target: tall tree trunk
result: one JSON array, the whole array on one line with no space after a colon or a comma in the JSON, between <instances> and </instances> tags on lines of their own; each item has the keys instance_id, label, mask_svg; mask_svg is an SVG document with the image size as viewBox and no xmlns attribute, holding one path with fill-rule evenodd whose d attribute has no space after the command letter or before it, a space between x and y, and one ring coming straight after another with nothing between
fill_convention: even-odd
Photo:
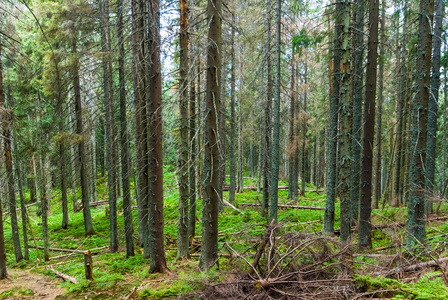
<instances>
[{"instance_id":1,"label":"tall tree trunk","mask_svg":"<svg viewBox=\"0 0 448 300\"><path fill-rule=\"evenodd\" d=\"M435 5L434 27L433 36L433 60L432 65L431 88L428 110L428 121L426 153L426 179L425 186L426 190L430 195L434 190L435 169L436 153L437 122L438 112L438 105L440 81L441 47L442 24L444 11L444 1L436 0ZM427 197L426 202L426 212L428 214L433 212L433 207L431 197Z\"/></svg>"},{"instance_id":2,"label":"tall tree trunk","mask_svg":"<svg viewBox=\"0 0 448 300\"><path fill-rule=\"evenodd\" d=\"M226 134L227 130L226 129L226 74L226 45L225 30L223 30L222 55L221 81L220 85L222 98L221 96L219 123L220 158L220 162L219 163L220 167L219 190L218 190L220 202L219 203L219 210L222 211L223 201L223 186L226 185L226 158L227 154L226 149L227 145Z\"/></svg>"},{"instance_id":3,"label":"tall tree trunk","mask_svg":"<svg viewBox=\"0 0 448 300\"><path fill-rule=\"evenodd\" d=\"M88 188L86 168L85 155L85 143L83 138L84 136L83 127L81 98L80 89L79 66L79 59L77 56L77 50L76 39L73 39L71 47L72 53L75 57L75 60L73 68L73 83L75 98L76 129L76 133L81 137L78 144L78 159L80 167L80 178L84 220L85 234L87 236L91 236L94 232L90 209L90 205L88 195Z\"/></svg>"},{"instance_id":4,"label":"tall tree trunk","mask_svg":"<svg viewBox=\"0 0 448 300\"><path fill-rule=\"evenodd\" d=\"M74 145L70 147L70 164L71 172L70 176L71 181L72 197L73 213L77 212L78 208L77 198L76 191L76 150ZM68 105L68 123L69 129L72 125L72 119L73 111L71 103L71 90L69 87L67 99L68 101L67 107ZM32 190L34 191L34 187Z\"/></svg>"},{"instance_id":5,"label":"tall tree trunk","mask_svg":"<svg viewBox=\"0 0 448 300\"><path fill-rule=\"evenodd\" d=\"M351 233L352 214L351 201L351 184L350 180L351 168L351 123L352 115L350 93L350 82L351 78L350 71L350 19L350 3L344 0L341 15L341 19L342 33L339 38L341 39L341 46L340 51L341 59L340 64L341 68L340 81L336 84L339 84L339 101L340 131L339 147L340 151L339 162L339 182L338 186L340 201L340 211L341 233L340 238L342 242L346 242L350 239Z\"/></svg>"},{"instance_id":6,"label":"tall tree trunk","mask_svg":"<svg viewBox=\"0 0 448 300\"><path fill-rule=\"evenodd\" d=\"M408 203L407 230L407 240L406 247L411 248L419 242L424 242L426 237L425 226L425 180L426 174L425 170L427 139L428 104L431 90L430 83L431 57L432 43L431 30L434 8L434 0L420 0L420 6L418 36L418 43L416 69L416 81L417 89L413 104L412 114L413 118L412 129L412 148L409 173L410 193Z\"/></svg>"},{"instance_id":7,"label":"tall tree trunk","mask_svg":"<svg viewBox=\"0 0 448 300\"><path fill-rule=\"evenodd\" d=\"M334 218L335 212L336 188L337 164L336 166L337 152L338 116L339 98L340 90L339 83L341 79L341 64L342 54L341 52L342 42L340 38L344 30L342 15L341 13L344 8L344 3L341 1L336 1L335 14L335 29L333 45L333 58L330 62L330 114L328 138L327 181L326 186L327 190L325 210L324 221L324 232L328 234L333 234L334 230Z\"/></svg>"},{"instance_id":8,"label":"tall tree trunk","mask_svg":"<svg viewBox=\"0 0 448 300\"><path fill-rule=\"evenodd\" d=\"M149 242L150 254L150 273L167 271L164 243L163 184L162 127L163 123L162 116L162 80L160 54L160 24L159 15L160 13L159 0L151 0L149 3L149 26L148 30L149 34L148 48L151 51L150 56L151 66L149 73L151 80L149 83L150 87L150 131L151 133L149 141L150 147L149 155L150 177L150 190L152 194L149 197L149 218L150 238Z\"/></svg>"},{"instance_id":9,"label":"tall tree trunk","mask_svg":"<svg viewBox=\"0 0 448 300\"><path fill-rule=\"evenodd\" d=\"M274 67L275 65L274 82L275 87L274 92L273 121L272 157L271 180L271 192L270 215L270 220L277 220L278 192L279 169L280 159L280 111L281 67L281 0L276 0L276 19L275 52Z\"/></svg>"},{"instance_id":10,"label":"tall tree trunk","mask_svg":"<svg viewBox=\"0 0 448 300\"><path fill-rule=\"evenodd\" d=\"M6 106L4 89L3 84L3 65L1 61L2 55L2 50L0 45L0 115L2 131L2 135L4 142L4 149L3 147L7 181L8 197L13 243L16 262L18 262L23 259L20 243L19 231L17 219L15 190L14 183L14 175L12 161L12 138L11 131L13 119L12 116L12 110Z\"/></svg>"},{"instance_id":11,"label":"tall tree trunk","mask_svg":"<svg viewBox=\"0 0 448 300\"><path fill-rule=\"evenodd\" d=\"M196 150L197 145L196 126L196 120L197 116L196 109L196 89L195 82L194 78L191 78L190 85L190 118L189 122L190 128L189 136L190 144L190 155L189 178L189 185L190 190L189 201L190 201L189 206L188 233L189 239L193 239L195 235L196 215L196 200L197 196L196 189L196 161L197 157ZM192 69L194 69L194 61L192 58L191 61Z\"/></svg>"},{"instance_id":12,"label":"tall tree trunk","mask_svg":"<svg viewBox=\"0 0 448 300\"><path fill-rule=\"evenodd\" d=\"M238 152L237 175L237 182L236 189L237 193L242 193L244 188L243 177L243 161L244 157L243 150L243 136L242 113L241 109L242 105L242 99L241 97L237 98L239 99L237 107L238 121ZM242 76L240 73L239 90L240 91L242 91L243 82L242 80Z\"/></svg>"},{"instance_id":13,"label":"tall tree trunk","mask_svg":"<svg viewBox=\"0 0 448 300\"><path fill-rule=\"evenodd\" d=\"M355 26L353 33L354 38L353 41L354 48L353 79L353 119L352 123L351 156L351 196L352 218L358 221L359 211L360 192L361 158L362 146L361 142L362 130L362 114L363 92L364 83L363 82L363 66L365 58L364 55L364 22L365 0L356 0Z\"/></svg>"},{"instance_id":14,"label":"tall tree trunk","mask_svg":"<svg viewBox=\"0 0 448 300\"><path fill-rule=\"evenodd\" d=\"M236 180L237 168L235 160L235 141L237 137L236 134L236 115L235 92L235 24L235 19L233 14L232 16L232 20L231 39L230 43L231 48L230 53L231 59L230 82L231 89L230 94L230 127L229 162L229 172L230 176L229 197L230 202L235 202Z\"/></svg>"},{"instance_id":15,"label":"tall tree trunk","mask_svg":"<svg viewBox=\"0 0 448 300\"><path fill-rule=\"evenodd\" d=\"M306 183L308 180L308 164L307 141L307 86L308 68L306 58L304 64L304 85L305 87L303 97L303 113L302 136L302 162L301 167L302 165L301 192L301 196L305 197Z\"/></svg>"},{"instance_id":16,"label":"tall tree trunk","mask_svg":"<svg viewBox=\"0 0 448 300\"><path fill-rule=\"evenodd\" d=\"M111 44L110 37L109 8L109 0L101 0L100 7L101 39L101 46L103 54L102 62L103 66L103 76L104 102L106 125L106 149L107 155L106 160L106 164L108 179L108 187L110 229L110 243L109 248L111 253L118 251L117 211L116 174L117 165L116 164L114 144L115 135L114 132L114 112L113 101L112 78Z\"/></svg>"},{"instance_id":17,"label":"tall tree trunk","mask_svg":"<svg viewBox=\"0 0 448 300\"><path fill-rule=\"evenodd\" d=\"M217 116L219 112L220 104L220 90L218 84L220 82L221 64L222 26L221 13L221 8L222 4L221 0L208 0L207 11L208 36L207 57L206 117L205 132L206 140L205 144L204 179L205 190L203 202L202 232L201 253L198 266L202 269L209 269L218 262L218 204L219 200L216 193L219 183L219 168L217 168L219 161L219 150L217 136Z\"/></svg>"},{"instance_id":18,"label":"tall tree trunk","mask_svg":"<svg viewBox=\"0 0 448 300\"><path fill-rule=\"evenodd\" d=\"M118 58L119 68L119 86L120 108L120 120L121 130L120 134L121 150L122 178L121 176L123 191L123 205L125 230L126 250L126 257L134 256L133 228L132 203L131 197L130 180L131 166L127 163L130 161L129 138L127 130L126 109L127 111L126 102L126 91L125 86L126 82L125 73L125 53L123 31L124 31L123 14L124 5L123 4L123 0L117 0L117 7L118 16L117 21L117 32L119 52Z\"/></svg>"},{"instance_id":19,"label":"tall tree trunk","mask_svg":"<svg viewBox=\"0 0 448 300\"><path fill-rule=\"evenodd\" d=\"M179 97L180 127L179 149L178 160L179 182L179 216L177 234L177 258L183 258L189 255L188 222L188 210L189 188L188 174L189 132L188 116L189 112L188 107L188 59L188 4L187 0L180 0L180 49L179 78Z\"/></svg>"},{"instance_id":20,"label":"tall tree trunk","mask_svg":"<svg viewBox=\"0 0 448 300\"><path fill-rule=\"evenodd\" d=\"M294 195L294 186L295 188L294 179L295 169L296 167L295 162L295 158L294 154L295 154L296 135L295 128L296 130L295 121L296 123L295 114L295 97L294 93L295 83L295 74L294 55L291 59L290 90L290 105L289 128L288 154L289 167L288 174L288 199L292 199Z\"/></svg>"},{"instance_id":21,"label":"tall tree trunk","mask_svg":"<svg viewBox=\"0 0 448 300\"><path fill-rule=\"evenodd\" d=\"M147 117L147 109L145 91L146 80L145 75L145 70L144 55L145 51L144 34L144 22L143 18L144 12L142 0L132 0L131 6L132 12L132 34L133 56L133 62L135 67L134 78L134 98L136 130L136 161L138 205L138 219L139 243L144 246L144 256L148 257L148 248L145 241L148 234L147 230L148 218L148 156L147 158L148 148Z\"/></svg>"},{"instance_id":22,"label":"tall tree trunk","mask_svg":"<svg viewBox=\"0 0 448 300\"><path fill-rule=\"evenodd\" d=\"M263 154L264 152L263 181L263 197L262 204L263 214L267 216L269 205L270 182L271 154L271 121L272 99L271 56L271 9L272 7L271 0L266 0L266 26L265 30L266 34L265 54L266 78L266 100L264 124L264 130L265 136Z\"/></svg>"},{"instance_id":23,"label":"tall tree trunk","mask_svg":"<svg viewBox=\"0 0 448 300\"><path fill-rule=\"evenodd\" d=\"M0 280L3 279L8 278L6 263L6 259L5 242L4 236L3 217L2 201L0 198ZM1 80L0 83L0 97L2 97L1 95L3 92L3 88ZM2 76L2 70L0 67L0 79ZM1 44L0 46L0 53L1 51Z\"/></svg>"},{"instance_id":24,"label":"tall tree trunk","mask_svg":"<svg viewBox=\"0 0 448 300\"><path fill-rule=\"evenodd\" d=\"M385 53L385 7L386 5L385 0L382 0L381 17L380 51L379 71L378 78L378 109L376 129L376 151L374 167L374 172L373 195L372 208L377 210L378 205L381 195L381 174L382 148L382 113L383 97L384 81L383 83L384 75Z\"/></svg>"},{"instance_id":25,"label":"tall tree trunk","mask_svg":"<svg viewBox=\"0 0 448 300\"><path fill-rule=\"evenodd\" d=\"M359 247L372 247L371 234L371 226L370 222L371 214L372 188L372 169L373 151L375 120L375 105L377 74L377 60L378 28L379 6L379 0L369 0L369 21L368 52L366 72L366 86L365 97L364 116L365 120L364 125L363 156L362 164L360 209L359 228Z\"/></svg>"}]
</instances>

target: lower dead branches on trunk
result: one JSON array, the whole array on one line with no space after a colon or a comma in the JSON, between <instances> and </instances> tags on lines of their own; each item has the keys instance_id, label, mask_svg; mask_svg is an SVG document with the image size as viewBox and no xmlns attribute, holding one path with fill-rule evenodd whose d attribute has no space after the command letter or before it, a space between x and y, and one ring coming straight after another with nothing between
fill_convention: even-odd
<instances>
[{"instance_id":1,"label":"lower dead branches on trunk","mask_svg":"<svg viewBox=\"0 0 448 300\"><path fill-rule=\"evenodd\" d=\"M52 268L50 268L51 271L55 273L58 277L63 279L64 281L68 281L74 284L77 284L77 279L64 273L58 271Z\"/></svg>"}]
</instances>

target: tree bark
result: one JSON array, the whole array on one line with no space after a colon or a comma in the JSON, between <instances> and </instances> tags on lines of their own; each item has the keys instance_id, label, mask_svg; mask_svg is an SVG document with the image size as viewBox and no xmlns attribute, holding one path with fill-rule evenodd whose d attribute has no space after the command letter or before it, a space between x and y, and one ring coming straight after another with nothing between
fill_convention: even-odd
<instances>
[{"instance_id":1,"label":"tree bark","mask_svg":"<svg viewBox=\"0 0 448 300\"><path fill-rule=\"evenodd\" d=\"M162 80L160 54L160 24L159 15L160 13L159 0L150 0L148 14L149 18L148 31L149 35L148 48L150 51L150 57L151 67L149 71L150 84L150 131L151 133L149 141L150 190L152 194L149 197L148 208L149 206L149 224L150 232L149 236L150 268L151 273L167 271L164 243L163 184L162 127L163 123L162 116Z\"/></svg>"},{"instance_id":2,"label":"tree bark","mask_svg":"<svg viewBox=\"0 0 448 300\"><path fill-rule=\"evenodd\" d=\"M408 232L407 236L406 247L411 248L419 242L424 242L426 237L425 226L425 179L426 175L425 168L426 156L428 108L430 93L430 80L431 58L432 43L431 32L431 26L433 18L434 6L434 0L420 0L420 6L418 36L417 63L416 64L416 78L417 92L414 98L412 110L413 121L412 124L412 138L409 176L410 190L408 205L407 228Z\"/></svg>"},{"instance_id":3,"label":"tree bark","mask_svg":"<svg viewBox=\"0 0 448 300\"><path fill-rule=\"evenodd\" d=\"M364 116L365 120L364 125L363 154L362 165L360 211L359 226L359 247L372 247L371 234L371 226L370 222L371 214L372 188L372 169L373 151L375 120L375 104L377 77L377 68L378 28L379 6L379 0L369 0L369 24L368 51L366 74L366 86L365 95Z\"/></svg>"},{"instance_id":4,"label":"tree bark","mask_svg":"<svg viewBox=\"0 0 448 300\"><path fill-rule=\"evenodd\" d=\"M218 198L216 193L219 183L219 168L217 167L219 162L219 152L217 136L217 116L219 112L220 104L220 90L218 84L220 82L221 68L221 59L222 31L221 8L222 4L221 0L208 0L207 11L207 24L209 24L208 33L207 60L206 120L205 129L205 135L206 139L205 144L204 179L205 192L204 194L203 205L201 255L199 261L199 267L202 269L209 269L219 262L217 254L218 250Z\"/></svg>"},{"instance_id":5,"label":"tree bark","mask_svg":"<svg viewBox=\"0 0 448 300\"><path fill-rule=\"evenodd\" d=\"M431 195L434 190L435 182L434 183L436 164L437 128L438 108L439 90L440 84L441 46L441 36L443 31L442 24L444 12L444 1L436 0L435 5L434 27L433 36L433 60L432 65L431 88L430 97L428 107L428 123L426 153L426 180L425 184L426 192ZM433 213L433 206L429 196L426 200L426 213Z\"/></svg>"},{"instance_id":6,"label":"tree bark","mask_svg":"<svg viewBox=\"0 0 448 300\"><path fill-rule=\"evenodd\" d=\"M120 134L121 150L122 178L121 176L123 191L123 204L126 247L126 257L134 256L133 227L132 205L130 183L130 176L131 170L129 162L130 161L129 140L127 129L126 110L127 110L126 99L126 93L125 86L126 82L125 73L125 67L124 63L125 57L124 39L123 34L124 29L123 16L123 8L124 10L123 0L117 0L117 7L118 16L117 21L117 33L119 52L118 58L119 68L119 86L120 108L120 121L121 129Z\"/></svg>"},{"instance_id":7,"label":"tree bark","mask_svg":"<svg viewBox=\"0 0 448 300\"><path fill-rule=\"evenodd\" d=\"M84 225L85 229L85 235L88 236L92 235L94 232L91 215L88 194L88 187L86 170L85 155L85 147L83 127L81 97L80 90L79 67L79 59L77 56L77 50L76 39L73 39L71 47L72 53L75 57L75 60L73 68L73 83L75 98L76 129L76 134L80 135L80 139L78 145L78 159L80 166L80 175L81 189L83 209Z\"/></svg>"},{"instance_id":8,"label":"tree bark","mask_svg":"<svg viewBox=\"0 0 448 300\"><path fill-rule=\"evenodd\" d=\"M272 157L271 180L270 182L271 186L271 194L270 213L269 220L273 219L277 221L278 190L280 155L280 114L281 70L281 0L276 0L276 19L275 52L274 67L275 65L274 82L275 87L274 92L273 121Z\"/></svg>"},{"instance_id":9,"label":"tree bark","mask_svg":"<svg viewBox=\"0 0 448 300\"><path fill-rule=\"evenodd\" d=\"M236 115L235 92L235 23L235 19L232 14L232 20L231 39L230 44L231 48L230 53L231 59L230 82L231 89L230 92L230 127L229 162L230 185L229 190L229 202L232 203L235 201L236 184L236 180L237 168L235 160L235 140L237 139L236 132Z\"/></svg>"}]
</instances>

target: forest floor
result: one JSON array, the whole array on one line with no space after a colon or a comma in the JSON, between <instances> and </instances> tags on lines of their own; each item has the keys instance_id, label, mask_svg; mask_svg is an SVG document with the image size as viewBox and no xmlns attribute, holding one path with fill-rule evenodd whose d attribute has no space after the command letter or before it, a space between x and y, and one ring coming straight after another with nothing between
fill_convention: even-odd
<instances>
[{"instance_id":1,"label":"forest floor","mask_svg":"<svg viewBox=\"0 0 448 300\"><path fill-rule=\"evenodd\" d=\"M59 286L62 280L58 279L28 270L16 269L8 269L8 274L10 278L0 281L0 294L1 299L29 299L42 300L65 299L58 296L65 294L66 290Z\"/></svg>"},{"instance_id":2,"label":"forest floor","mask_svg":"<svg viewBox=\"0 0 448 300\"><path fill-rule=\"evenodd\" d=\"M201 203L198 203L196 237L192 242L191 257L183 260L176 260L176 243L178 208L178 193L173 172L165 172L165 221L166 255L170 274L149 274L149 260L143 258L143 249L136 244L136 255L127 259L125 253L122 202L118 201L119 212L118 217L120 247L117 253L109 253L109 218L106 204L92 207L92 218L96 235L85 238L82 212L70 212L68 229L61 229L62 214L58 191L54 192L49 220L50 251L50 262L42 262L42 250L34 248L43 245L39 205L30 206L28 213L32 230L28 230L30 260L15 263L9 218L5 217L5 234L9 278L0 282L0 299L360 299L448 299L448 289L445 284L448 258L448 222L448 205L444 200L437 215L428 216L427 228L428 240L426 244L413 249L405 249L406 207L390 207L386 204L372 213L372 222L375 226L372 236L373 248L366 251L357 248L357 233L354 229L352 242L344 245L339 242L336 229L334 237L321 234L325 202L325 193L308 184L306 197L299 197L299 201L290 201L287 190L279 190L279 222L275 225L269 225L259 206L263 196L251 188L236 195L235 208L225 207L219 215L219 265L206 272L198 270L198 260L201 238ZM83 254L69 252L93 249L93 268L94 280L85 280ZM100 177L97 186L98 200L106 200L105 179ZM76 283L61 280L51 268L73 278ZM339 203L336 203L335 228L339 228ZM137 239L137 210L134 214L134 235ZM245 179L245 186L255 186L255 179ZM224 192L224 198L228 199L228 192ZM63 253L60 249L70 250Z\"/></svg>"}]
</instances>

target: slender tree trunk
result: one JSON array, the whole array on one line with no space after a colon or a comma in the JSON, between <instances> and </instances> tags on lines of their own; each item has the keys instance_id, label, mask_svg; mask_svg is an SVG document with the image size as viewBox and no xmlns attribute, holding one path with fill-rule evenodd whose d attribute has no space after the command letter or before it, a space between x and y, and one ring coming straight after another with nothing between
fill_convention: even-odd
<instances>
[{"instance_id":1,"label":"slender tree trunk","mask_svg":"<svg viewBox=\"0 0 448 300\"><path fill-rule=\"evenodd\" d=\"M277 220L278 190L279 171L280 155L280 111L281 67L281 0L276 0L276 21L275 52L274 67L275 65L274 83L275 87L274 92L273 121L272 157L271 180L271 192L270 215L270 220Z\"/></svg>"},{"instance_id":2,"label":"slender tree trunk","mask_svg":"<svg viewBox=\"0 0 448 300\"><path fill-rule=\"evenodd\" d=\"M220 105L219 128L220 154L220 163L219 161L220 169L220 174L219 183L220 181L219 190L219 200L220 198L219 206L219 210L222 211L223 201L223 187L226 183L226 158L227 154L226 149L227 145L226 134L227 130L226 129L226 74L226 45L225 30L223 30L222 55L221 81L221 101Z\"/></svg>"},{"instance_id":3,"label":"slender tree trunk","mask_svg":"<svg viewBox=\"0 0 448 300\"><path fill-rule=\"evenodd\" d=\"M341 46L340 51L341 59L340 63L341 69L340 81L338 83L340 88L339 95L340 136L339 143L340 154L339 159L339 171L338 186L340 201L340 211L341 233L340 238L342 242L346 242L350 239L351 233L352 214L351 199L351 184L350 180L351 168L351 127L352 115L350 93L350 82L351 78L350 71L350 19L350 2L344 1L341 13L341 18L342 34L339 38L341 39Z\"/></svg>"},{"instance_id":4,"label":"slender tree trunk","mask_svg":"<svg viewBox=\"0 0 448 300\"><path fill-rule=\"evenodd\" d=\"M125 229L126 249L126 257L134 256L133 228L132 203L131 197L130 180L131 166L127 163L130 161L129 138L127 130L126 109L127 111L126 102L126 93L125 86L126 82L125 73L125 53L123 31L124 31L123 14L124 5L123 4L123 0L117 0L117 7L118 16L117 21L117 32L119 53L118 57L119 69L119 86L120 108L120 121L121 129L120 134L121 150L122 178L121 176L123 191L123 205Z\"/></svg>"},{"instance_id":5,"label":"slender tree trunk","mask_svg":"<svg viewBox=\"0 0 448 300\"><path fill-rule=\"evenodd\" d=\"M103 67L104 102L106 125L106 149L107 155L106 160L106 164L108 179L108 186L110 229L110 253L118 252L117 212L116 173L117 166L116 161L114 158L114 142L115 136L114 131L114 110L113 103L112 78L111 48L109 14L109 0L102 0L100 5L101 38L101 46L103 54L102 62Z\"/></svg>"},{"instance_id":6,"label":"slender tree trunk","mask_svg":"<svg viewBox=\"0 0 448 300\"><path fill-rule=\"evenodd\" d=\"M0 280L3 279L8 278L6 263L5 238L4 240L3 216L2 201L0 198ZM0 82L0 97L2 97L1 95L3 92L3 88L2 81L1 81ZM0 67L0 81L2 76L2 70ZM0 51L1 53L1 48L2 46L0 44Z\"/></svg>"},{"instance_id":7,"label":"slender tree trunk","mask_svg":"<svg viewBox=\"0 0 448 300\"><path fill-rule=\"evenodd\" d=\"M222 4L221 0L208 0L207 11L208 36L207 59L207 77L206 106L207 112L206 116L205 133L206 133L204 171L205 178L204 182L205 192L203 201L202 232L201 253L198 266L202 269L209 269L213 266L218 263L218 204L219 200L216 193L219 183L219 168L217 168L219 161L219 152L217 136L217 116L219 112L220 104L220 90L218 84L220 82L221 68L221 59L222 31L221 8Z\"/></svg>"},{"instance_id":8,"label":"slender tree trunk","mask_svg":"<svg viewBox=\"0 0 448 300\"><path fill-rule=\"evenodd\" d=\"M250 142L249 151L248 163L249 165L249 177L252 178L253 178L255 173L254 160L254 147L252 141Z\"/></svg>"},{"instance_id":9,"label":"slender tree trunk","mask_svg":"<svg viewBox=\"0 0 448 300\"><path fill-rule=\"evenodd\" d=\"M196 89L195 82L194 78L191 78L190 85L190 105L189 110L190 118L189 122L190 128L189 136L190 144L190 154L189 177L189 189L190 187L189 202L190 200L189 206L188 233L189 239L193 239L195 235L196 215L196 200L197 196L196 191L196 161L197 157L196 150L197 145L196 126L196 120L197 116L196 109ZM190 61L193 70L194 68L194 60L192 58Z\"/></svg>"},{"instance_id":10,"label":"slender tree trunk","mask_svg":"<svg viewBox=\"0 0 448 300\"><path fill-rule=\"evenodd\" d=\"M231 48L230 54L231 58L230 83L231 88L230 95L230 129L229 160L230 185L229 188L229 202L235 202L236 180L237 168L235 160L235 141L237 137L236 134L236 115L235 92L235 23L235 19L233 15L232 16L231 42L230 40Z\"/></svg>"},{"instance_id":11,"label":"slender tree trunk","mask_svg":"<svg viewBox=\"0 0 448 300\"><path fill-rule=\"evenodd\" d=\"M330 114L328 140L329 140L327 164L327 182L326 186L327 190L325 211L324 220L324 232L328 234L333 234L334 230L335 201L336 197L336 183L337 167L336 163L337 155L338 113L340 88L339 83L341 79L341 61L342 55L341 50L342 46L342 42L340 38L343 32L343 21L341 12L344 10L344 3L341 1L336 1L335 14L335 30L333 46L333 58L330 62Z\"/></svg>"},{"instance_id":12,"label":"slender tree trunk","mask_svg":"<svg viewBox=\"0 0 448 300\"><path fill-rule=\"evenodd\" d=\"M149 5L149 26L148 30L150 39L147 47L151 51L150 56L151 66L149 73L151 79L150 83L150 131L151 133L149 141L150 146L149 155L150 177L150 190L152 194L149 197L149 212L150 244L150 273L167 271L164 243L163 185L162 126L163 122L162 117L162 80L160 56L160 24L159 15L160 13L159 0L150 0Z\"/></svg>"},{"instance_id":13,"label":"slender tree trunk","mask_svg":"<svg viewBox=\"0 0 448 300\"><path fill-rule=\"evenodd\" d=\"M308 68L306 58L304 64L304 83L305 87L303 97L303 113L302 136L302 164L301 192L301 196L305 197L306 183L308 180L308 164L307 141L307 90L306 85L307 87Z\"/></svg>"},{"instance_id":14,"label":"slender tree trunk","mask_svg":"<svg viewBox=\"0 0 448 300\"><path fill-rule=\"evenodd\" d=\"M435 176L436 148L438 105L440 81L441 47L442 24L444 11L444 1L440 0L435 0L435 9L433 39L433 60L432 65L431 88L429 103L428 122L426 153L426 179L425 186L426 190L430 195L434 191L435 181L434 183ZM426 202L426 213L428 214L433 212L433 207L431 197L427 197Z\"/></svg>"},{"instance_id":15,"label":"slender tree trunk","mask_svg":"<svg viewBox=\"0 0 448 300\"><path fill-rule=\"evenodd\" d=\"M134 84L134 98L136 129L136 163L138 199L139 243L144 246L144 257L149 257L148 248L145 241L148 234L147 230L148 218L148 156L147 158L148 148L147 117L147 108L145 94L146 84L144 55L145 51L144 34L144 22L143 18L144 12L142 0L132 0L131 6L132 10L132 33L133 55L133 62L135 67Z\"/></svg>"},{"instance_id":16,"label":"slender tree trunk","mask_svg":"<svg viewBox=\"0 0 448 300\"><path fill-rule=\"evenodd\" d=\"M266 0L266 35L265 54L264 52L266 63L266 99L264 132L265 134L264 147L263 151L264 155L263 178L263 199L262 204L263 214L267 216L269 205L270 182L271 154L271 135L272 137L271 128L272 93L271 58L271 9L272 7L271 0Z\"/></svg>"},{"instance_id":17,"label":"slender tree trunk","mask_svg":"<svg viewBox=\"0 0 448 300\"><path fill-rule=\"evenodd\" d=\"M189 112L188 105L188 57L188 4L187 0L180 0L180 63L179 70L179 100L180 122L180 128L179 151L178 160L179 182L179 216L177 234L177 258L183 258L189 255L188 222L188 204L189 194L188 165L189 139L188 116Z\"/></svg>"},{"instance_id":18,"label":"slender tree trunk","mask_svg":"<svg viewBox=\"0 0 448 300\"><path fill-rule=\"evenodd\" d=\"M4 142L4 149L3 147L7 181L8 197L13 243L16 262L18 262L23 259L20 243L19 231L17 219L16 205L16 199L14 183L14 175L12 161L12 138L11 131L13 119L12 116L12 110L6 106L4 89L3 84L3 65L1 61L2 55L2 49L0 45L0 115L2 131L2 135Z\"/></svg>"},{"instance_id":19,"label":"slender tree trunk","mask_svg":"<svg viewBox=\"0 0 448 300\"><path fill-rule=\"evenodd\" d=\"M82 198L85 235L88 236L92 235L94 233L90 209L88 194L88 189L86 169L85 154L85 146L83 138L81 138L78 144L78 159L80 166L80 177ZM75 103L76 125L76 132L80 137L84 136L83 128L82 111L81 98L80 91L79 68L79 64L77 54L76 39L73 39L71 47L72 53L76 58L75 63L73 69L73 84L75 96Z\"/></svg>"},{"instance_id":20,"label":"slender tree trunk","mask_svg":"<svg viewBox=\"0 0 448 300\"><path fill-rule=\"evenodd\" d=\"M353 32L354 39L353 42L354 47L353 82L353 119L352 123L351 156L351 196L352 218L358 221L359 211L360 192L361 158L362 146L361 142L362 130L362 114L363 92L364 83L363 82L363 66L365 58L364 55L364 22L365 0L357 0L356 3L355 28Z\"/></svg>"},{"instance_id":21,"label":"slender tree trunk","mask_svg":"<svg viewBox=\"0 0 448 300\"><path fill-rule=\"evenodd\" d=\"M242 101L241 97L237 98L239 99L237 107L238 119L238 154L237 175L237 183L236 187L237 193L242 193L244 188L243 177L243 161L244 157L243 150L243 139L242 110L241 112ZM240 79L239 91L241 91L243 86L242 79ZM240 73L240 78L242 78L242 76Z\"/></svg>"},{"instance_id":22,"label":"slender tree trunk","mask_svg":"<svg viewBox=\"0 0 448 300\"><path fill-rule=\"evenodd\" d=\"M416 77L417 92L414 98L412 113L413 118L412 129L412 148L409 173L410 193L408 203L407 230L407 240L406 247L411 248L419 242L424 242L426 237L425 226L425 180L426 175L424 162L426 162L428 107L431 89L430 85L431 53L432 47L431 26L433 18L434 8L434 0L420 0L420 6L418 36L418 44L416 70L417 79Z\"/></svg>"},{"instance_id":23,"label":"slender tree trunk","mask_svg":"<svg viewBox=\"0 0 448 300\"><path fill-rule=\"evenodd\" d=\"M42 232L44 247L44 260L49 262L49 251L48 228L48 201L45 178L46 178L46 173L44 163L42 159L44 155L43 149L40 149L40 155L39 178L40 176L39 185L41 202L42 222Z\"/></svg>"},{"instance_id":24,"label":"slender tree trunk","mask_svg":"<svg viewBox=\"0 0 448 300\"><path fill-rule=\"evenodd\" d=\"M25 200L23 192L23 187L22 174L18 157L18 153L17 148L16 146L14 149L15 156L16 174L18 181L18 186L20 199L22 223L23 238L24 248L24 258L25 260L29 260L29 248L28 244L27 225L27 211L25 203Z\"/></svg>"},{"instance_id":25,"label":"slender tree trunk","mask_svg":"<svg viewBox=\"0 0 448 300\"><path fill-rule=\"evenodd\" d=\"M372 208L377 210L378 205L381 195L381 172L382 148L382 113L383 97L384 81L383 83L384 75L385 51L385 7L386 5L385 0L382 0L381 17L380 52L379 68L378 81L378 109L376 129L376 151L374 167L374 172L373 195Z\"/></svg>"},{"instance_id":26,"label":"slender tree trunk","mask_svg":"<svg viewBox=\"0 0 448 300\"><path fill-rule=\"evenodd\" d=\"M366 74L366 86L365 97L364 116L365 120L364 125L363 153L361 183L362 182L360 205L359 232L359 247L372 247L371 234L371 226L370 222L371 214L372 188L372 169L373 151L375 120L375 105L377 73L378 22L379 12L379 0L369 0L369 24L368 51Z\"/></svg>"},{"instance_id":27,"label":"slender tree trunk","mask_svg":"<svg viewBox=\"0 0 448 300\"><path fill-rule=\"evenodd\" d=\"M295 121L296 123L295 114L295 98L294 94L295 82L295 74L294 55L291 59L290 90L290 105L289 128L288 154L289 167L288 176L288 199L292 199L294 195L294 188L295 186L294 181L295 167L296 169L295 162L295 158L294 154L295 154L296 135L295 128L296 130Z\"/></svg>"},{"instance_id":28,"label":"slender tree trunk","mask_svg":"<svg viewBox=\"0 0 448 300\"><path fill-rule=\"evenodd\" d=\"M70 146L70 159L71 175L70 173L71 181L72 197L73 213L77 212L78 208L77 206L76 183L76 151L75 146ZM71 103L70 104L71 98L71 89L69 89L67 98L68 100L68 123L69 129L72 125L72 117L73 111Z\"/></svg>"}]
</instances>

